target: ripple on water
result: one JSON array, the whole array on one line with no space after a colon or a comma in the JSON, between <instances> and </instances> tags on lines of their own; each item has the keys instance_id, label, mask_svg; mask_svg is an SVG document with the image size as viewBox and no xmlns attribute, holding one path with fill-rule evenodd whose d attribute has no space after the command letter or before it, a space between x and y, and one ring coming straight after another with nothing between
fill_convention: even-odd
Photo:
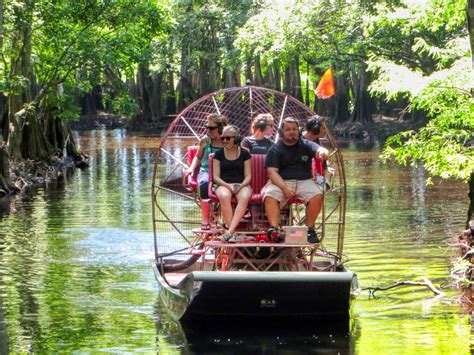
<instances>
[{"instance_id":1,"label":"ripple on water","mask_svg":"<svg viewBox=\"0 0 474 355\"><path fill-rule=\"evenodd\" d=\"M66 229L62 236L75 238L83 236L76 241L78 255L72 260L81 263L87 263L105 265L113 265L134 266L146 264L154 257L153 246L153 234L150 232L136 231L118 228L74 228L70 229Z\"/></svg>"}]
</instances>

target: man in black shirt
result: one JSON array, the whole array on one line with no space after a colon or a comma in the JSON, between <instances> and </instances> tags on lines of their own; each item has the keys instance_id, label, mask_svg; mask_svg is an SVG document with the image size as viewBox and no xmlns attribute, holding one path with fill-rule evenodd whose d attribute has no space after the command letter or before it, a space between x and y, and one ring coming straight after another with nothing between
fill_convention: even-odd
<instances>
[{"instance_id":1,"label":"man in black shirt","mask_svg":"<svg viewBox=\"0 0 474 355\"><path fill-rule=\"evenodd\" d=\"M312 178L312 158L316 157L325 160L329 154L328 150L311 141L301 138L298 121L290 116L283 120L280 131L281 136L278 142L269 149L265 162L268 176L270 180L262 190L266 215L270 225L269 234L278 229L280 222L280 210L292 197L302 200L306 206L306 224L308 228L308 241L314 243L319 242L314 229L314 225L318 216L323 200L322 196L323 192L321 188Z\"/></svg>"}]
</instances>

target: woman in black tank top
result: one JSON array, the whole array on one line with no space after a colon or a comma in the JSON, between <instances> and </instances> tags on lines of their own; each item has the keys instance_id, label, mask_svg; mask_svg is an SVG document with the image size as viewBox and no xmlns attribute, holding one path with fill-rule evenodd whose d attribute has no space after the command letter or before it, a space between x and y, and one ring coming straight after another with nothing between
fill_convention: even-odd
<instances>
[{"instance_id":1,"label":"woman in black tank top","mask_svg":"<svg viewBox=\"0 0 474 355\"><path fill-rule=\"evenodd\" d=\"M237 241L236 230L240 221L243 217L252 194L252 190L250 186L251 176L251 156L249 152L239 146L240 141L239 130L236 126L226 126L221 137L224 148L215 153L213 161L213 180L216 187L215 192L220 202L222 215L228 229L222 237L223 240L233 242ZM233 195L237 200L237 205L234 212L232 208L231 203Z\"/></svg>"}]
</instances>

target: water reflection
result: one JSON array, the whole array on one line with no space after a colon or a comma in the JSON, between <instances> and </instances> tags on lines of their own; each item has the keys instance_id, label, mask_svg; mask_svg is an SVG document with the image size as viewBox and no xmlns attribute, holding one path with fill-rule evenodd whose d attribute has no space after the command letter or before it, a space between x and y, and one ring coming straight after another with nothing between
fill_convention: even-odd
<instances>
[{"instance_id":1,"label":"water reflection","mask_svg":"<svg viewBox=\"0 0 474 355\"><path fill-rule=\"evenodd\" d=\"M244 324L218 325L218 329L183 328L169 319L157 296L156 285L148 260L153 254L150 195L154 153L159 141L157 137L116 130L76 133L82 150L91 157L90 169L77 172L47 186L0 202L0 353L98 353L129 353L133 352L186 353L244 353L410 353L415 349L418 354L465 353L469 351L469 317L464 316L453 298L433 298L429 290L406 288L380 293L374 299L362 293L353 305L351 322L343 327L344 331L329 329L327 323L304 325L301 329ZM342 142L348 182L348 197L345 253L350 258L349 267L357 273L361 286L382 286L401 280L417 281L426 276L436 285L449 283L451 252L445 243L462 228L467 204L466 187L456 182L435 181L434 186L424 186L424 171L383 164L377 159L381 145ZM195 206L186 206L181 213L195 213ZM173 147L175 152L183 148L178 140ZM448 296L456 296L456 291L448 291Z\"/></svg>"},{"instance_id":2,"label":"water reflection","mask_svg":"<svg viewBox=\"0 0 474 355\"><path fill-rule=\"evenodd\" d=\"M223 319L213 322L195 322L191 324L182 324L170 321L159 322L157 328L157 334L171 334L166 343L161 340L158 344L158 349L165 353L175 347L171 344L181 341L183 345L182 351L193 354L213 353L222 354L266 354L306 354L310 353L353 354L355 341L360 334L360 328L355 317L354 319L336 323L328 319L316 321L297 321L289 319L285 321L274 322L264 321ZM158 300L157 309L162 309L162 303Z\"/></svg>"},{"instance_id":3,"label":"water reflection","mask_svg":"<svg viewBox=\"0 0 474 355\"><path fill-rule=\"evenodd\" d=\"M200 354L209 352L220 353L239 353L302 354L317 353L350 354L354 351L353 340L346 326L326 324L323 326L315 324L267 324L255 324L251 322L243 323L237 322L232 324L224 323L214 327L201 329L183 328L186 337L187 349L192 353Z\"/></svg>"}]
</instances>

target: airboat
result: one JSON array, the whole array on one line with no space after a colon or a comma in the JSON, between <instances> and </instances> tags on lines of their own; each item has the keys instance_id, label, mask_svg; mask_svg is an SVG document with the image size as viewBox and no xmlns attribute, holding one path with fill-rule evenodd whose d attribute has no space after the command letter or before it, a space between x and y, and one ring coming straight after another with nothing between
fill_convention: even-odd
<instances>
[{"instance_id":1,"label":"airboat","mask_svg":"<svg viewBox=\"0 0 474 355\"><path fill-rule=\"evenodd\" d=\"M267 180L263 155L252 155L252 187L254 194L237 232L242 237L238 243L223 242L218 238L224 231L218 201L215 197L210 199L211 229L201 229L201 216L195 175L185 175L186 171L196 153L199 138L206 133L207 114L214 113L226 115L231 123L239 127L243 136L249 135L253 116L262 113L270 113L274 116L273 138L277 138L277 128L284 117L291 116L297 118L303 125L315 112L290 95L266 88L251 86L224 89L204 96L192 103L177 115L162 136L155 161L152 187L152 210L155 259L151 262L159 287L159 294L168 312L174 319L182 321L220 317L272 319L337 317L348 318L351 300L357 283L356 275L345 266L346 258L343 253L346 197L345 173L341 152L330 131L322 143L330 152L329 164L334 172L329 176L330 186L325 192L323 206L317 221L317 230L320 242L311 244L304 239L289 238L277 243L260 237L265 235L268 228L260 193ZM281 222L294 237L304 224L304 207L296 201L282 210Z\"/></svg>"}]
</instances>

